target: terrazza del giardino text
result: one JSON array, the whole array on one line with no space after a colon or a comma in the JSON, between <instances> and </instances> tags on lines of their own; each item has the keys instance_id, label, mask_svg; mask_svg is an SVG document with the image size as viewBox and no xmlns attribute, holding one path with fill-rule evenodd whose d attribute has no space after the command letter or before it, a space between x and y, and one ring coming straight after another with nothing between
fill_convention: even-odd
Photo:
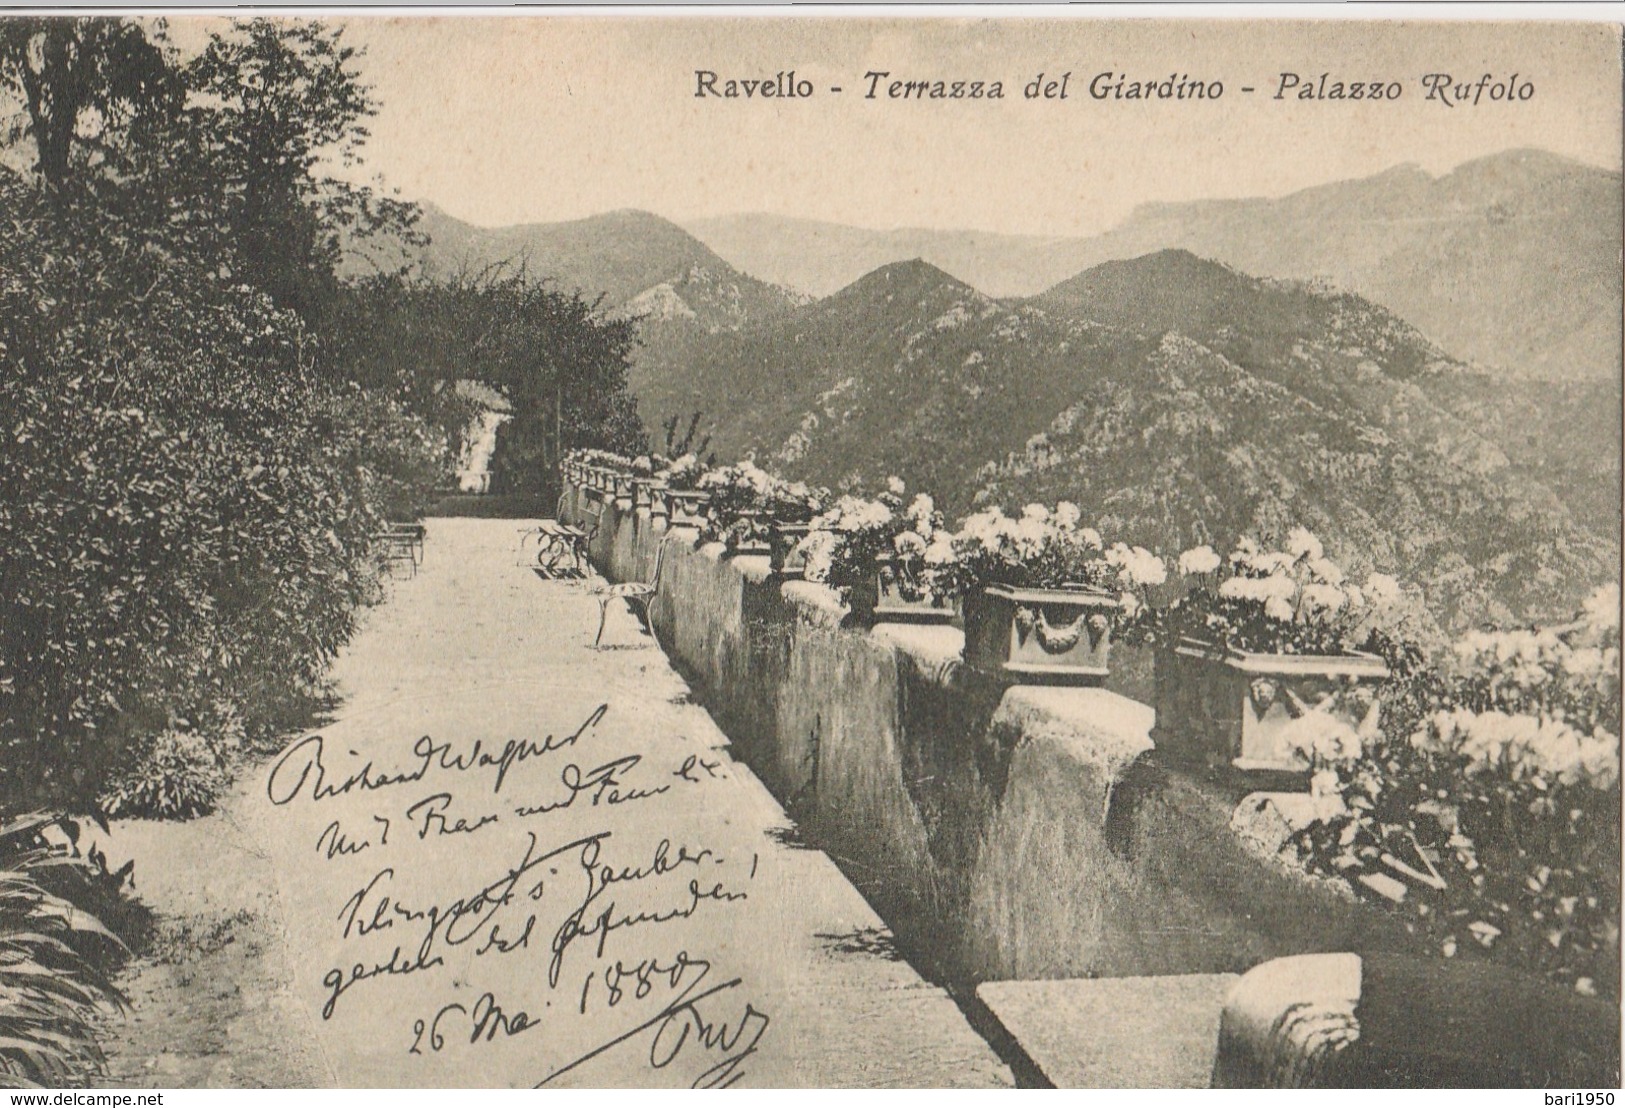
<instances>
[{"instance_id":1,"label":"terrazza del giardino text","mask_svg":"<svg viewBox=\"0 0 1625 1108\"><path fill-rule=\"evenodd\" d=\"M1027 100L1164 101L1211 101L1223 98L1228 88L1223 80L1173 72L1163 76L1139 76L1104 69L1084 82L1071 71L1056 73L1041 72L1026 82L984 77L948 77L899 74L889 70L868 70L852 88L862 100L1002 100L1020 97ZM1275 101L1304 102L1364 101L1393 103L1413 94L1444 108L1515 104L1531 101L1535 95L1534 80L1518 72L1505 77L1492 73L1464 77L1442 72L1423 74L1413 84L1403 79L1372 77L1353 78L1329 71L1314 73L1283 71L1264 84L1234 85L1241 93ZM798 100L845 93L843 85L819 85L793 69L757 76L732 76L706 69L695 69L695 98L733 100Z\"/></svg>"}]
</instances>

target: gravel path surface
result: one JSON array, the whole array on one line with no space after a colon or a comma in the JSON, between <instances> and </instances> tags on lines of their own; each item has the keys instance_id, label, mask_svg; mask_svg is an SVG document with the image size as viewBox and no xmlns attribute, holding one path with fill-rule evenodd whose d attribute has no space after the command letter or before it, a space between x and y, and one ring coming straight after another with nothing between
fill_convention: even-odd
<instances>
[{"instance_id":1,"label":"gravel path surface","mask_svg":"<svg viewBox=\"0 0 1625 1108\"><path fill-rule=\"evenodd\" d=\"M173 966L143 962L133 977L136 1015L113 1049L114 1077L145 1085L334 1084L345 1086L979 1086L1011 1084L1009 1073L946 995L894 956L884 925L824 854L797 847L784 812L750 771L730 758L725 738L621 603L613 606L601 649L592 648L599 604L581 582L544 581L515 561L516 521L431 519L423 571L400 581L336 668L344 701L337 719L246 781L223 815L190 825L160 825L131 847L139 871L199 868L168 874L164 888L142 890L164 921L198 919L182 947L215 948L180 987ZM176 1018L190 1026L184 1048L156 1057L142 1036L162 1036ZM180 1012L200 970L217 1012L196 1017Z\"/></svg>"}]
</instances>

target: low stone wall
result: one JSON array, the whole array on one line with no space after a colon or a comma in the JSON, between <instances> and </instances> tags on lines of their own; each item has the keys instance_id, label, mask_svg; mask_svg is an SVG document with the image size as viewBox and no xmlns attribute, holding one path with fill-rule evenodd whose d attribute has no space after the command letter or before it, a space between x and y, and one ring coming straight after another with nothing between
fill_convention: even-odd
<instances>
[{"instance_id":1,"label":"low stone wall","mask_svg":"<svg viewBox=\"0 0 1625 1108\"><path fill-rule=\"evenodd\" d=\"M844 608L830 589L771 575L766 557L725 557L720 546L695 547L696 533L571 492L563 505L569 520L595 530L589 547L595 565L612 580L653 580L658 550L665 547L652 617L661 643L748 763L778 795L809 842L829 852L887 920L912 960L945 979L958 981L1243 971L1279 955L1326 951L1411 950L1414 943L1397 922L1274 860L1231 828L1240 795L1159 765L1150 735L1153 710L1109 688L1009 687L960 663L961 633L953 628L883 624L867 632L840 628Z\"/></svg>"}]
</instances>

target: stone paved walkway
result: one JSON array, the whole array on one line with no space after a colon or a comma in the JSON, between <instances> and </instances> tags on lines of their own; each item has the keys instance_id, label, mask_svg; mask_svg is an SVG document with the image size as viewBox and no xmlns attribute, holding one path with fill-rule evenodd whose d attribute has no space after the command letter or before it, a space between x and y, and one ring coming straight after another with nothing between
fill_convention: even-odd
<instances>
[{"instance_id":1,"label":"stone paved walkway","mask_svg":"<svg viewBox=\"0 0 1625 1108\"><path fill-rule=\"evenodd\" d=\"M612 608L602 650L591 648L599 606L579 583L543 581L515 561L516 521L430 520L423 571L400 581L339 664L343 715L269 766L244 828L265 846L288 931L296 999L311 1013L319 1050L343 1086L707 1086L1008 1086L1011 1076L946 995L894 956L883 924L823 853L798 847L785 815L756 777L729 757L726 740L622 605Z\"/></svg>"}]
</instances>

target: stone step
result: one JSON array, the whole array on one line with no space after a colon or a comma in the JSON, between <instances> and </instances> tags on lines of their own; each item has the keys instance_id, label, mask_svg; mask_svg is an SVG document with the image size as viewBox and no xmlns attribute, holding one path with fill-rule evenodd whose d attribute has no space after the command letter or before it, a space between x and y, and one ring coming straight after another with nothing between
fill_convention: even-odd
<instances>
[{"instance_id":1,"label":"stone step","mask_svg":"<svg viewBox=\"0 0 1625 1108\"><path fill-rule=\"evenodd\" d=\"M1056 1088L1208 1088L1216 1053L1220 1018L1228 989L1238 978L1234 973L1146 977L989 982L978 987L977 994Z\"/></svg>"}]
</instances>

